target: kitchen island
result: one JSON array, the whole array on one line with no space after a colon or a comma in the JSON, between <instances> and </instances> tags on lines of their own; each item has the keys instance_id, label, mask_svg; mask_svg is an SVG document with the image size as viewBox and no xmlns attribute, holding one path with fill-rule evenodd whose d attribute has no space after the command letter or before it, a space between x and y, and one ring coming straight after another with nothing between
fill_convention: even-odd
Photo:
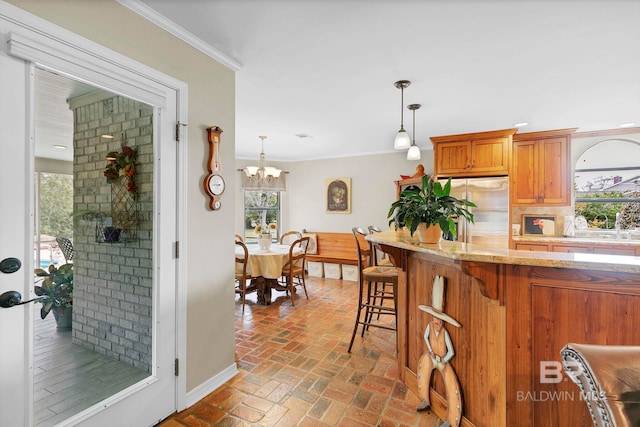
<instances>
[{"instance_id":1,"label":"kitchen island","mask_svg":"<svg viewBox=\"0 0 640 427\"><path fill-rule=\"evenodd\" d=\"M400 379L413 391L418 393L417 375L419 358L428 350L423 335L432 315L417 307L432 305L432 287L436 276L442 276L446 282L443 312L460 323L461 327L446 326L456 354L450 362L459 380L463 401L463 426L591 426L591 419L577 387L565 377L547 370L559 366L561 348L568 342L599 344L639 345L640 341L637 329L640 324L640 257L586 253L534 252L496 248L445 241L432 245L420 244L406 233L387 231L367 236L367 240L377 243L389 254L400 271L398 287L398 363ZM443 420L447 411L445 384L436 372L431 385L431 409ZM541 379L541 361L546 368Z\"/></svg>"}]
</instances>

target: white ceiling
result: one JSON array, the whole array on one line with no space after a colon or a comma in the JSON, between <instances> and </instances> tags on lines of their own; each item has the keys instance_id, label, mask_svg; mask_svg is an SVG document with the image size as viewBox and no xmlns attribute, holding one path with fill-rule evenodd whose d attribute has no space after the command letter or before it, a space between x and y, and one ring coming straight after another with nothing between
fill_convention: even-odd
<instances>
[{"instance_id":1,"label":"white ceiling","mask_svg":"<svg viewBox=\"0 0 640 427\"><path fill-rule=\"evenodd\" d=\"M73 114L67 103L68 99L97 90L97 88L75 81L63 76L36 68L35 79L35 138L36 142L35 155L37 157L68 161L73 161Z\"/></svg>"},{"instance_id":2,"label":"white ceiling","mask_svg":"<svg viewBox=\"0 0 640 427\"><path fill-rule=\"evenodd\" d=\"M236 78L236 157L256 159L260 147L258 135L268 135L265 145L266 159L295 160L389 152L400 123L400 91L393 86L396 80L407 79L413 83L405 91L405 105L418 102L423 107L416 111L416 143L422 148L430 148L429 136L509 128L520 121L530 123L521 132L577 127L581 130L615 129L622 123L640 121L640 1L622 0L555 1L457 0L296 0L142 0L142 2L241 65ZM412 116L405 107L405 127L411 133ZM296 134L309 134L310 138L298 138Z\"/></svg>"},{"instance_id":3,"label":"white ceiling","mask_svg":"<svg viewBox=\"0 0 640 427\"><path fill-rule=\"evenodd\" d=\"M256 159L260 150L259 135L266 135L265 148L267 159L289 161L390 152L400 121L400 92L393 83L403 78L412 82L405 91L404 104L423 104L415 113L416 143L423 149L431 149L430 136L511 128L517 122L529 122L520 132L576 127L581 131L617 128L622 123L640 121L640 0L558 0L554 1L496 0L340 0L141 0L118 0L150 19L210 52L209 46L240 65L236 75L236 158ZM412 113L404 107L404 127L412 134Z\"/></svg>"}]
</instances>

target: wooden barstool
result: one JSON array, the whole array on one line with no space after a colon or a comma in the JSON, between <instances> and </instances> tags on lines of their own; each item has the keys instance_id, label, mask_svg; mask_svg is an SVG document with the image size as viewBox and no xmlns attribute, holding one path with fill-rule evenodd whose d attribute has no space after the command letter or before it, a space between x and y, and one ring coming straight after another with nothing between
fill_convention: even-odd
<instances>
[{"instance_id":1,"label":"wooden barstool","mask_svg":"<svg viewBox=\"0 0 640 427\"><path fill-rule=\"evenodd\" d=\"M353 332L348 351L350 352L357 332L358 326L362 325L362 337L370 326L396 331L397 292L398 272L395 266L376 266L372 261L372 251L371 246L363 250L358 239L359 235L368 235L365 230L359 227L354 227L352 231L354 235L358 259L359 279L359 290L357 314ZM393 326L378 322L381 315L390 315L394 317L394 322ZM393 302L391 306L384 303L389 300ZM376 322L372 319L376 314ZM389 290L386 284L391 285ZM381 288L377 284L382 284Z\"/></svg>"}]
</instances>

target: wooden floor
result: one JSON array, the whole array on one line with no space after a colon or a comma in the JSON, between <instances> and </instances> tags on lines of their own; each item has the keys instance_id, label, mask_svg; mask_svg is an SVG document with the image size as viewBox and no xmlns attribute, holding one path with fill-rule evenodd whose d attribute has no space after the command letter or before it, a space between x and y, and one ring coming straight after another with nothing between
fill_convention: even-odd
<instances>
[{"instance_id":1,"label":"wooden floor","mask_svg":"<svg viewBox=\"0 0 640 427\"><path fill-rule=\"evenodd\" d=\"M239 297L236 297L236 351L239 374L199 402L161 422L160 427L233 426L288 427L294 426L313 427L331 426L352 427L435 427L443 423L430 412L416 412L420 399L398 380L395 332L372 327L362 338L359 330L351 354L347 350L353 329L357 304L358 289L357 282L310 277L307 281L309 301L301 290L296 293L294 307L283 292L273 292L273 304L267 306L256 304L256 293L248 295L244 315Z\"/></svg>"},{"instance_id":2,"label":"wooden floor","mask_svg":"<svg viewBox=\"0 0 640 427\"><path fill-rule=\"evenodd\" d=\"M38 304L35 318L34 369L34 425L38 427L52 426L90 407L108 397L147 377L148 373L84 348L71 342L71 331L57 331L55 320L51 314L44 319L40 319Z\"/></svg>"}]
</instances>

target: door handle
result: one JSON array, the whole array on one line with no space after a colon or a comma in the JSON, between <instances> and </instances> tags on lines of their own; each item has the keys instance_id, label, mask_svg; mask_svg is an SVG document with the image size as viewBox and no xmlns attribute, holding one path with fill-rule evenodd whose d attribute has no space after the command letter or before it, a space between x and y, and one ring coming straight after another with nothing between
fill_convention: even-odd
<instances>
[{"instance_id":1,"label":"door handle","mask_svg":"<svg viewBox=\"0 0 640 427\"><path fill-rule=\"evenodd\" d=\"M22 301L22 297L20 293L16 291L7 291L0 295L0 308L8 308L19 305L27 304L27 303L40 301L43 297L37 297L27 301Z\"/></svg>"}]
</instances>

